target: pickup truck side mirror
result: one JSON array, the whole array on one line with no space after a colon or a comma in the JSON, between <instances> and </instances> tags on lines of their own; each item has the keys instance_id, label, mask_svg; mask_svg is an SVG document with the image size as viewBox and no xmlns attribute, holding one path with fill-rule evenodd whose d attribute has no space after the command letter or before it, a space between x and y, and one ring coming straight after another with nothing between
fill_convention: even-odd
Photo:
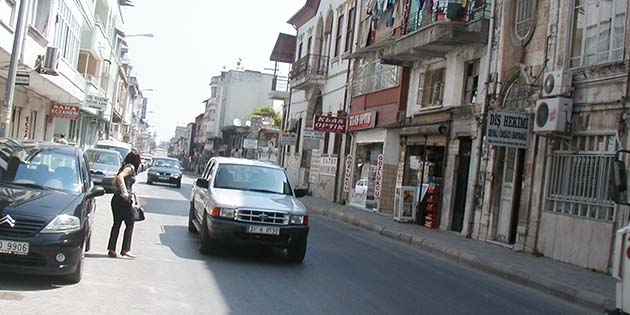
<instances>
[{"instance_id":1,"label":"pickup truck side mirror","mask_svg":"<svg viewBox=\"0 0 630 315\"><path fill-rule=\"evenodd\" d=\"M195 185L200 188L207 189L209 187L209 183L207 179L203 178L197 178L195 182Z\"/></svg>"},{"instance_id":2,"label":"pickup truck side mirror","mask_svg":"<svg viewBox=\"0 0 630 315\"><path fill-rule=\"evenodd\" d=\"M297 198L300 198L306 196L306 189L300 188L296 188L295 190L294 188L294 193Z\"/></svg>"},{"instance_id":3,"label":"pickup truck side mirror","mask_svg":"<svg viewBox=\"0 0 630 315\"><path fill-rule=\"evenodd\" d=\"M613 168L612 175L610 180L611 184L612 196L615 203L619 204L626 205L630 204L630 192L628 188L629 173L626 167L624 162L616 159L613 163Z\"/></svg>"}]
</instances>

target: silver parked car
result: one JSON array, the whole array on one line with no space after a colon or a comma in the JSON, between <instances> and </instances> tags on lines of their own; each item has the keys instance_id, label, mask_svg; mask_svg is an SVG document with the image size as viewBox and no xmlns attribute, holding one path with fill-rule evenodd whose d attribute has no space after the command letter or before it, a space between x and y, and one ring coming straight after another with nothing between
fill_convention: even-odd
<instances>
[{"instance_id":1,"label":"silver parked car","mask_svg":"<svg viewBox=\"0 0 630 315\"><path fill-rule=\"evenodd\" d=\"M196 180L191 197L188 230L200 233L200 251L205 254L213 253L218 243L249 243L286 249L289 260L293 262L302 262L305 256L309 229L307 211L305 207L296 197L304 197L305 191L301 189L292 190L285 170L277 166L252 160L233 158L212 158L208 163L201 177Z\"/></svg>"}]
</instances>

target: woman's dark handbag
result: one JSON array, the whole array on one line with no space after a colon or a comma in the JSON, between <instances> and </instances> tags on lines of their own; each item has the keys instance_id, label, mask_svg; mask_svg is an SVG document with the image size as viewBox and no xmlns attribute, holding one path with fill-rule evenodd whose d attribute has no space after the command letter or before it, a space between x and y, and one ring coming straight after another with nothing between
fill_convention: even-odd
<instances>
[{"instance_id":1,"label":"woman's dark handbag","mask_svg":"<svg viewBox=\"0 0 630 315\"><path fill-rule=\"evenodd\" d=\"M137 222L145 220L145 216L144 211L140 206L137 200L136 194L132 194L132 205L134 220L135 221Z\"/></svg>"}]
</instances>

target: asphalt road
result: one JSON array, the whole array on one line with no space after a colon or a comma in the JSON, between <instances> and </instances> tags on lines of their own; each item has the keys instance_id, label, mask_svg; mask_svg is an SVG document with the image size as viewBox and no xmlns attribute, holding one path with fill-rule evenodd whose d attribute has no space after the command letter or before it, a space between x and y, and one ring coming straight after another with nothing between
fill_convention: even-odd
<instances>
[{"instance_id":1,"label":"asphalt road","mask_svg":"<svg viewBox=\"0 0 630 315\"><path fill-rule=\"evenodd\" d=\"M87 254L83 281L76 285L59 285L57 279L0 274L0 314L515 314L591 314L595 312L508 281L364 231L323 217L312 216L307 258L302 265L289 264L281 251L249 248L229 249L215 256L203 256L197 252L198 238L187 231L188 200L193 179L186 178L181 189L164 185L148 186L141 175L135 189L146 211L147 220L136 225L132 251L139 256L136 260L106 257L106 245L111 223L110 194L99 199L92 251Z\"/></svg>"}]
</instances>

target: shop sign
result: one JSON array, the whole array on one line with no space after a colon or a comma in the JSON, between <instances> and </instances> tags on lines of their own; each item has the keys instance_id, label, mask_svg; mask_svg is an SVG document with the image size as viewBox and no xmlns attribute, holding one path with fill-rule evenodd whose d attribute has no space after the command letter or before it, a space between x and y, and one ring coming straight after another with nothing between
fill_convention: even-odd
<instances>
[{"instance_id":1,"label":"shop sign","mask_svg":"<svg viewBox=\"0 0 630 315\"><path fill-rule=\"evenodd\" d=\"M326 155L328 156L324 156L321 158L320 169L320 175L327 176L336 176L336 171L337 167L338 157L333 155Z\"/></svg>"},{"instance_id":2,"label":"shop sign","mask_svg":"<svg viewBox=\"0 0 630 315\"><path fill-rule=\"evenodd\" d=\"M108 102L108 98L92 94L87 94L89 95L86 95L84 104L88 107L93 108L100 110L105 110L107 106Z\"/></svg>"},{"instance_id":3,"label":"shop sign","mask_svg":"<svg viewBox=\"0 0 630 315\"><path fill-rule=\"evenodd\" d=\"M368 111L355 113L350 114L348 118L348 130L350 131L366 129L373 128L375 125L375 117L374 112Z\"/></svg>"},{"instance_id":4,"label":"shop sign","mask_svg":"<svg viewBox=\"0 0 630 315\"><path fill-rule=\"evenodd\" d=\"M241 146L245 149L257 149L258 145L258 140L256 139L250 139L247 138L243 139L243 146Z\"/></svg>"},{"instance_id":5,"label":"shop sign","mask_svg":"<svg viewBox=\"0 0 630 315\"><path fill-rule=\"evenodd\" d=\"M352 183L352 173L354 166L354 160L352 155L348 155L346 158L345 164L344 175L344 181L343 186L344 192L350 192Z\"/></svg>"},{"instance_id":6,"label":"shop sign","mask_svg":"<svg viewBox=\"0 0 630 315\"><path fill-rule=\"evenodd\" d=\"M384 155L383 154L379 154L377 158L376 173L376 179L374 193L374 197L376 198L380 198L381 194L383 177L384 159Z\"/></svg>"},{"instance_id":7,"label":"shop sign","mask_svg":"<svg viewBox=\"0 0 630 315\"><path fill-rule=\"evenodd\" d=\"M323 140L324 138L324 133L319 131L316 131L311 128L305 128L303 134L304 139L308 139Z\"/></svg>"},{"instance_id":8,"label":"shop sign","mask_svg":"<svg viewBox=\"0 0 630 315\"><path fill-rule=\"evenodd\" d=\"M78 119L79 115L80 107L73 105L67 105L52 103L50 109L50 117L57 118L61 118L74 120Z\"/></svg>"},{"instance_id":9,"label":"shop sign","mask_svg":"<svg viewBox=\"0 0 630 315\"><path fill-rule=\"evenodd\" d=\"M27 139L30 129L30 118L31 117L27 116L25 118L24 130L24 134L23 138Z\"/></svg>"},{"instance_id":10,"label":"shop sign","mask_svg":"<svg viewBox=\"0 0 630 315\"><path fill-rule=\"evenodd\" d=\"M334 133L345 134L347 129L347 118L343 117L328 116L320 115L315 115L314 120L314 130L317 131Z\"/></svg>"},{"instance_id":11,"label":"shop sign","mask_svg":"<svg viewBox=\"0 0 630 315\"><path fill-rule=\"evenodd\" d=\"M396 187L398 187L402 186L403 181L404 177L404 162L402 161L401 160L398 164L397 170L396 183Z\"/></svg>"},{"instance_id":12,"label":"shop sign","mask_svg":"<svg viewBox=\"0 0 630 315\"><path fill-rule=\"evenodd\" d=\"M320 171L320 167L322 158L320 150L312 150L311 156L311 160L309 174L309 182L312 183L317 183L319 179Z\"/></svg>"},{"instance_id":13,"label":"shop sign","mask_svg":"<svg viewBox=\"0 0 630 315\"><path fill-rule=\"evenodd\" d=\"M531 124L530 123L530 115L526 113L520 113L508 111L489 111L487 118L487 140L490 145L520 148L527 148L528 144L528 137L530 133Z\"/></svg>"},{"instance_id":14,"label":"shop sign","mask_svg":"<svg viewBox=\"0 0 630 315\"><path fill-rule=\"evenodd\" d=\"M296 133L288 132L282 132L280 136L280 144L283 145L296 145L297 135Z\"/></svg>"}]
</instances>

